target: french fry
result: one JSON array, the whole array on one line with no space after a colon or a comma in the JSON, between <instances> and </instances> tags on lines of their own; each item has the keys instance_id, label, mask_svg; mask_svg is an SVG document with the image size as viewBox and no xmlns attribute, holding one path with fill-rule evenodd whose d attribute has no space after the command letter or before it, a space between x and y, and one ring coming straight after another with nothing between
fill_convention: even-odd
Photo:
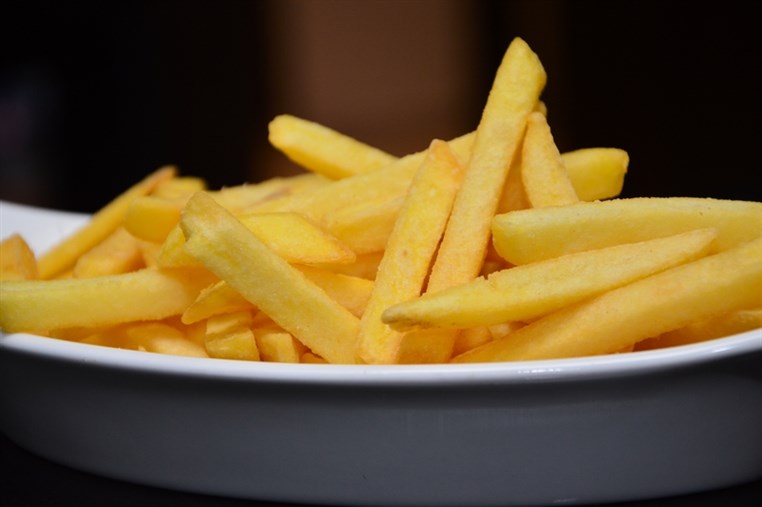
<instances>
[{"instance_id":1,"label":"french fry","mask_svg":"<svg viewBox=\"0 0 762 507\"><path fill-rule=\"evenodd\" d=\"M38 278L37 263L35 255L31 248L22 236L18 234L12 234L0 242L0 281L19 280L32 280Z\"/></svg>"},{"instance_id":2,"label":"french fry","mask_svg":"<svg viewBox=\"0 0 762 507\"><path fill-rule=\"evenodd\" d=\"M238 214L246 212L265 204L270 205L274 202L286 201L303 192L307 192L326 185L330 180L318 174L301 174L287 177L274 177L258 183L232 186L209 192L222 206L234 213Z\"/></svg>"},{"instance_id":3,"label":"french fry","mask_svg":"<svg viewBox=\"0 0 762 507\"><path fill-rule=\"evenodd\" d=\"M82 278L126 273L144 267L142 251L139 241L122 227L120 226L100 243L78 258L73 269L73 275L77 278Z\"/></svg>"},{"instance_id":4,"label":"french fry","mask_svg":"<svg viewBox=\"0 0 762 507\"><path fill-rule=\"evenodd\" d=\"M211 284L214 278L201 269L185 269L163 270L147 268L124 274L89 278L57 280L4 282L0 299L0 329L6 332L25 332L77 327L96 327L143 320L158 320L173 315L178 315L195 300L201 289Z\"/></svg>"},{"instance_id":5,"label":"french fry","mask_svg":"<svg viewBox=\"0 0 762 507\"><path fill-rule=\"evenodd\" d=\"M302 355L308 351L304 346L289 333L281 330L267 329L258 329L253 332L262 361L289 363L299 363Z\"/></svg>"},{"instance_id":6,"label":"french fry","mask_svg":"<svg viewBox=\"0 0 762 507\"><path fill-rule=\"evenodd\" d=\"M582 202L565 206L519 210L496 216L492 221L493 241L497 252L507 261L514 264L524 264L576 252L624 243L640 241L679 233L694 229L712 227L719 231L715 245L720 251L762 235L762 203L705 198L676 197L658 198L653 197L620 199L588 203Z\"/></svg>"},{"instance_id":7,"label":"french fry","mask_svg":"<svg viewBox=\"0 0 762 507\"><path fill-rule=\"evenodd\" d=\"M204 340L204 347L210 357L226 359L260 361L260 355L251 326L253 321L251 313L246 310L241 310L211 317L207 319Z\"/></svg>"},{"instance_id":8,"label":"french fry","mask_svg":"<svg viewBox=\"0 0 762 507\"><path fill-rule=\"evenodd\" d=\"M597 200L608 199L619 196L623 188L625 176L629 165L629 154L624 150L617 148L585 148L562 153L561 158L574 187L575 192L580 200L589 202Z\"/></svg>"},{"instance_id":9,"label":"french fry","mask_svg":"<svg viewBox=\"0 0 762 507\"><path fill-rule=\"evenodd\" d=\"M579 200L560 153L554 141L550 128L544 115L537 112L532 112L527 119L527 127L522 149L521 164L521 172L523 187L529 204L533 207L559 206L578 202Z\"/></svg>"},{"instance_id":10,"label":"french fry","mask_svg":"<svg viewBox=\"0 0 762 507\"><path fill-rule=\"evenodd\" d=\"M523 137L527 117L535 109L546 80L545 72L538 58L521 38L515 38L510 45L499 67L476 133L471 154L465 169L462 183L456 195L451 214L430 275L427 292L434 292L470 281L479 275L488 250L491 221L496 212L508 173ZM456 331L442 330L434 333L416 334L402 340L402 355L405 361L434 362L449 358L456 338Z\"/></svg>"},{"instance_id":11,"label":"french fry","mask_svg":"<svg viewBox=\"0 0 762 507\"><path fill-rule=\"evenodd\" d=\"M718 233L713 229L701 229L690 232L643 242L625 244L577 253L506 269L464 284L421 296L415 299L389 307L383 312L382 321L401 331L416 327L461 328L496 325L505 322L531 320L577 302L707 254Z\"/></svg>"},{"instance_id":12,"label":"french fry","mask_svg":"<svg viewBox=\"0 0 762 507\"><path fill-rule=\"evenodd\" d=\"M422 289L433 257L450 213L454 197L460 183L462 172L461 166L445 142L436 140L431 143L427 157L413 180L388 241L378 271L368 305L360 321L360 328L357 343L357 355L366 363L394 363L397 355L401 335L384 324L380 319L381 314L388 305L419 295Z\"/></svg>"},{"instance_id":13,"label":"french fry","mask_svg":"<svg viewBox=\"0 0 762 507\"><path fill-rule=\"evenodd\" d=\"M172 166L165 166L152 173L117 197L93 215L86 225L82 227L39 257L38 262L38 270L40 279L49 279L72 267L78 257L103 240L117 228L122 225L127 210L135 198L148 194L158 185L175 177L177 172L176 168Z\"/></svg>"},{"instance_id":14,"label":"french fry","mask_svg":"<svg viewBox=\"0 0 762 507\"><path fill-rule=\"evenodd\" d=\"M124 228L131 234L137 238L156 243L162 243L179 221L180 213L184 203L177 201L173 201L151 195L137 197L128 208L124 220Z\"/></svg>"},{"instance_id":15,"label":"french fry","mask_svg":"<svg viewBox=\"0 0 762 507\"><path fill-rule=\"evenodd\" d=\"M405 197L403 195L393 199L383 198L373 202L365 203L327 213L322 220L326 229L359 255L383 251L385 247Z\"/></svg>"},{"instance_id":16,"label":"french fry","mask_svg":"<svg viewBox=\"0 0 762 507\"><path fill-rule=\"evenodd\" d=\"M640 341L699 321L758 304L762 299L762 237L721 252L681 265L602 294L594 298L560 310L534 322L510 334L506 338L490 342L454 358L453 362L477 362L531 360L605 354L624 349Z\"/></svg>"},{"instance_id":17,"label":"french fry","mask_svg":"<svg viewBox=\"0 0 762 507\"><path fill-rule=\"evenodd\" d=\"M131 349L157 353L195 357L209 357L203 347L187 339L182 332L171 326L160 322L132 323L122 327L119 331L117 338L121 347Z\"/></svg>"},{"instance_id":18,"label":"french fry","mask_svg":"<svg viewBox=\"0 0 762 507\"><path fill-rule=\"evenodd\" d=\"M269 142L282 152L290 159L304 168L331 179L339 179L388 166L395 161L396 157L322 125L289 115L278 115L269 123Z\"/></svg>"},{"instance_id":19,"label":"french fry","mask_svg":"<svg viewBox=\"0 0 762 507\"><path fill-rule=\"evenodd\" d=\"M270 249L231 214L215 202L208 194L198 193L188 201L180 223L187 240L185 250L233 288L285 330L289 332L316 353L334 363L355 363L354 345L359 327L359 319L331 298L321 289Z\"/></svg>"}]
</instances>

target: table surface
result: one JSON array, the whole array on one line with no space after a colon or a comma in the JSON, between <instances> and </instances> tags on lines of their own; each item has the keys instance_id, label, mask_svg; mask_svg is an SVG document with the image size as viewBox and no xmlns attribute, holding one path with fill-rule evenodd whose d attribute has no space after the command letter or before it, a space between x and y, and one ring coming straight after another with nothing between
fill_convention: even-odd
<instances>
[{"instance_id":1,"label":"table surface","mask_svg":"<svg viewBox=\"0 0 762 507\"><path fill-rule=\"evenodd\" d=\"M297 507L292 504L247 501L236 499L186 493L139 485L101 477L62 466L29 453L12 442L0 432L0 469L2 476L0 483L0 507L68 506L87 507L125 507L129 506L152 507L178 506L189 507L238 507L242 506ZM669 507L722 506L741 507L762 505L762 479L754 482L720 490L663 499L612 504L612 507Z\"/></svg>"}]
</instances>

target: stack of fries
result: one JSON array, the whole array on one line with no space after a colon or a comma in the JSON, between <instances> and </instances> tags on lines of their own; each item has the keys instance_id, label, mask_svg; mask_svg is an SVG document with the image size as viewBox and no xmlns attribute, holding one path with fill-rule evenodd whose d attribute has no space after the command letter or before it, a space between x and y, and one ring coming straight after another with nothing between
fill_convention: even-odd
<instances>
[{"instance_id":1,"label":"stack of fries","mask_svg":"<svg viewBox=\"0 0 762 507\"><path fill-rule=\"evenodd\" d=\"M90 344L189 356L298 363L375 364L511 361L619 353L697 342L762 326L762 203L704 198L619 198L630 158L618 148L589 148L560 154L553 138L541 96L547 77L538 57L521 38L512 40L498 69L476 131L449 141L434 139L425 150L399 158L321 125L284 114L270 123L270 143L304 170L304 174L213 190L201 179L179 175L176 167L161 167L94 214L86 225L37 258L18 234L4 239L1 247L0 326L4 332L27 332Z\"/></svg>"}]
</instances>

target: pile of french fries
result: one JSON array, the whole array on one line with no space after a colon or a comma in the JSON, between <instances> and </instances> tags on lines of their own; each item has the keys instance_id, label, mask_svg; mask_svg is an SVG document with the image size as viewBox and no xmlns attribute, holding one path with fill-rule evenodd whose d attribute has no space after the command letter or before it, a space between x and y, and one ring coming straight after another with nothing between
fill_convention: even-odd
<instances>
[{"instance_id":1,"label":"pile of french fries","mask_svg":"<svg viewBox=\"0 0 762 507\"><path fill-rule=\"evenodd\" d=\"M285 114L270 122L270 144L305 170L299 175L211 190L202 179L180 175L175 167L160 167L92 216L84 226L38 257L17 233L1 243L0 327L5 333L26 332L91 344L169 354L257 361L350 364L408 364L529 360L621 353L692 343L761 327L762 323L762 203L692 197L619 199L629 161L628 152L617 148L587 148L561 154L554 141L541 95L547 78L538 56L518 37L507 48L475 131L450 141L434 139L425 150L399 158L322 125Z\"/></svg>"}]
</instances>

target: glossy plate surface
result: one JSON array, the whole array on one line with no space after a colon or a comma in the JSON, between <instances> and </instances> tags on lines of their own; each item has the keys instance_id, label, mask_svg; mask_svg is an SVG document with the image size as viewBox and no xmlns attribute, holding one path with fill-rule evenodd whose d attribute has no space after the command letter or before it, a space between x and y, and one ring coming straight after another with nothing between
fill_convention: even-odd
<instances>
[{"instance_id":1,"label":"glossy plate surface","mask_svg":"<svg viewBox=\"0 0 762 507\"><path fill-rule=\"evenodd\" d=\"M664 350L588 358L496 364L408 366L347 366L270 364L176 357L99 347L22 334L0 335L0 429L19 445L48 459L104 476L174 489L264 500L337 505L510 505L613 502L682 494L732 485L762 477L762 367L762 329L710 342ZM87 217L0 202L0 237L21 231L38 252L83 222Z\"/></svg>"}]
</instances>

